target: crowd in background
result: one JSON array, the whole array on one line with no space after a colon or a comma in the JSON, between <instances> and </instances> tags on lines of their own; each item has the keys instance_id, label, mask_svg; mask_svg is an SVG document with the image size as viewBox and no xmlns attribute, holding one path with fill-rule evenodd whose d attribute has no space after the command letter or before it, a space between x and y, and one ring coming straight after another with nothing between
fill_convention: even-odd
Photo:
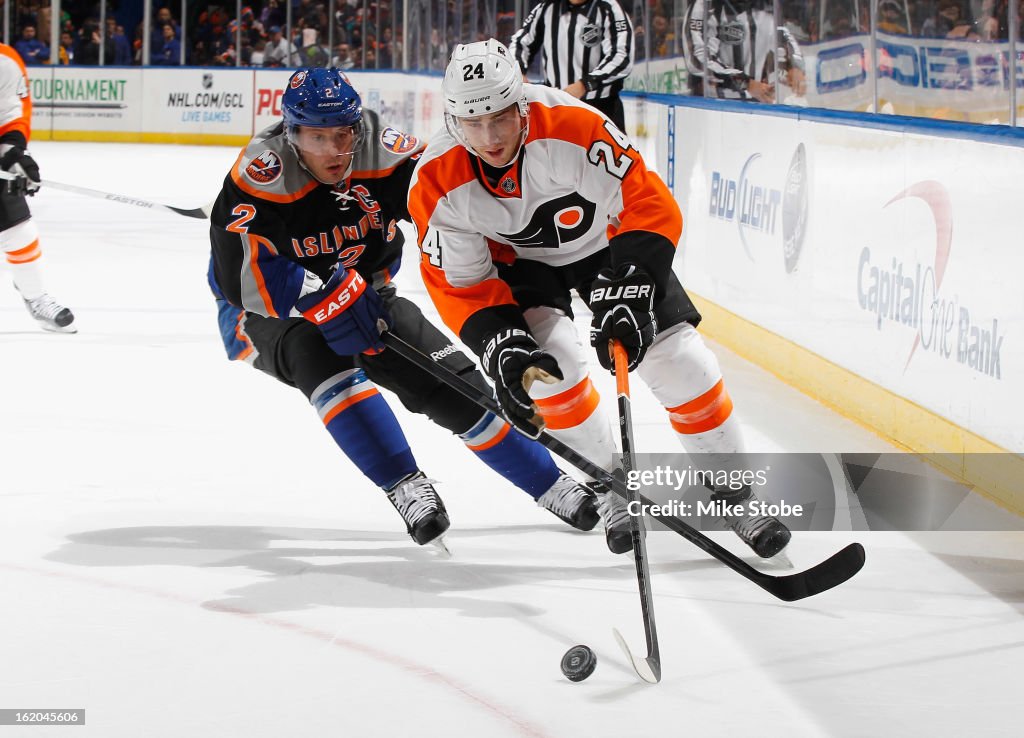
<instances>
[{"instance_id":1,"label":"crowd in background","mask_svg":"<svg viewBox=\"0 0 1024 738\"><path fill-rule=\"evenodd\" d=\"M180 1L161 8L156 0L149 35L150 65L295 67L332 65L345 69L400 69L403 59L403 6L422 31L411 39L410 67L442 69L452 44L494 36L506 43L536 0L517 0L407 0L336 0L332 19L324 0L292 0L291 29L287 35L286 0L262 0L262 5L245 5L237 18L235 3L187 2L186 38L182 34ZM66 0L62 5L59 48L50 49L51 6L43 0L17 2L11 15L11 42L28 65L49 64L99 65L102 51L104 65L143 65L143 24L140 5L109 1L102 29L98 0ZM1000 41L1009 38L1009 2L1017 2L1024 18L1024 0L878 0L877 23L880 31L891 34L979 41ZM783 0L783 23L800 43L813 43L869 32L869 0ZM634 21L637 60L681 55L682 51L682 21L688 0L621 0ZM731 0L734 4L768 2L764 0Z\"/></svg>"},{"instance_id":2,"label":"crowd in background","mask_svg":"<svg viewBox=\"0 0 1024 738\"><path fill-rule=\"evenodd\" d=\"M333 65L342 68L391 68L401 65L401 25L395 23L390 0L367 2L360 0L336 0L333 24L328 16L328 3L309 0L293 0L290 32L286 38L286 0L263 0L262 6L244 6L238 18L235 3L189 3L183 38L180 2L161 7L156 0L149 36L149 61L143 60L143 22L138 7L119 9L116 1L107 3L104 35L101 39L98 3L90 0L66 0L62 5L59 48L55 54L50 48L51 5L40 0L19 3L11 17L11 43L28 65L52 64L99 65L102 45L103 65L139 65L250 66L284 67Z\"/></svg>"}]
</instances>

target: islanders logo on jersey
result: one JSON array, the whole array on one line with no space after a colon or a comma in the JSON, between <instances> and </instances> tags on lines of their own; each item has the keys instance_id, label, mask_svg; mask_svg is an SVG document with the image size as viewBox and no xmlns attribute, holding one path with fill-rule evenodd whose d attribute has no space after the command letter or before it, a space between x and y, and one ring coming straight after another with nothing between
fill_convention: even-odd
<instances>
[{"instance_id":1,"label":"islanders logo on jersey","mask_svg":"<svg viewBox=\"0 0 1024 738\"><path fill-rule=\"evenodd\" d=\"M272 150L266 150L252 159L245 169L245 174L250 180L259 185L267 185L277 180L283 171L283 165L280 156Z\"/></svg>"},{"instance_id":2,"label":"islanders logo on jersey","mask_svg":"<svg viewBox=\"0 0 1024 738\"><path fill-rule=\"evenodd\" d=\"M404 154L414 150L419 144L417 137L406 134L392 127L387 127L380 133L380 139L382 146L395 154Z\"/></svg>"},{"instance_id":3,"label":"islanders logo on jersey","mask_svg":"<svg viewBox=\"0 0 1024 738\"><path fill-rule=\"evenodd\" d=\"M291 80L289 85L291 89L295 89L302 85L306 78L307 72L303 70L295 73Z\"/></svg>"}]
</instances>

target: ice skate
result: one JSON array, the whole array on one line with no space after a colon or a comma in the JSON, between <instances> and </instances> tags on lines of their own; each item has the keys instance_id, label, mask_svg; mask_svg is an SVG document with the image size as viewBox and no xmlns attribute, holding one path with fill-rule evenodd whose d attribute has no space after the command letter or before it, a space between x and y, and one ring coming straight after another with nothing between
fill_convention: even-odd
<instances>
[{"instance_id":1,"label":"ice skate","mask_svg":"<svg viewBox=\"0 0 1024 738\"><path fill-rule=\"evenodd\" d=\"M596 495L598 502L598 511L605 528L606 543L610 551L617 554L626 553L633 548L630 521L625 502L618 495L611 491L602 483L595 481L587 485Z\"/></svg>"},{"instance_id":2,"label":"ice skate","mask_svg":"<svg viewBox=\"0 0 1024 738\"><path fill-rule=\"evenodd\" d=\"M432 542L444 533L450 527L450 521L443 503L433 486L435 480L428 479L422 472L418 471L405 477L386 492L388 498L402 516L407 526L407 531L417 544L422 545Z\"/></svg>"},{"instance_id":3,"label":"ice skate","mask_svg":"<svg viewBox=\"0 0 1024 738\"><path fill-rule=\"evenodd\" d=\"M597 500L593 493L564 472L554 483L537 501L538 505L548 510L565 522L581 531L589 531L593 529L600 518L597 508Z\"/></svg>"},{"instance_id":4,"label":"ice skate","mask_svg":"<svg viewBox=\"0 0 1024 738\"><path fill-rule=\"evenodd\" d=\"M45 292L37 298L24 300L26 307L34 319L39 322L43 329L54 332L71 333L77 332L74 322L74 316L71 310L59 304Z\"/></svg>"},{"instance_id":5,"label":"ice skate","mask_svg":"<svg viewBox=\"0 0 1024 738\"><path fill-rule=\"evenodd\" d=\"M784 549L791 538L791 534L787 527L774 516L758 514L749 510L749 504L759 502L751 487L746 485L737 490L721 487L715 488L711 500L729 510L720 517L758 556L768 559L774 556Z\"/></svg>"}]
</instances>

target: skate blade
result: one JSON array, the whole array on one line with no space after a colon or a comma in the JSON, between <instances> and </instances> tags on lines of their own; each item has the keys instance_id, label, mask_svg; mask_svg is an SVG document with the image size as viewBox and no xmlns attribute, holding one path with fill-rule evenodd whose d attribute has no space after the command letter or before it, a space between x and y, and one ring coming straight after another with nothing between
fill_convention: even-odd
<instances>
[{"instance_id":1,"label":"skate blade","mask_svg":"<svg viewBox=\"0 0 1024 738\"><path fill-rule=\"evenodd\" d=\"M788 555L786 548L779 552L769 559L759 559L763 565L761 569L774 570L793 570L795 567Z\"/></svg>"},{"instance_id":2,"label":"skate blade","mask_svg":"<svg viewBox=\"0 0 1024 738\"><path fill-rule=\"evenodd\" d=\"M63 328L47 323L41 321L37 321L44 331L55 333L72 334L77 333L77 329L73 323Z\"/></svg>"},{"instance_id":3,"label":"skate blade","mask_svg":"<svg viewBox=\"0 0 1024 738\"><path fill-rule=\"evenodd\" d=\"M435 548L437 552L445 558L453 558L452 552L448 547L444 535L442 535L429 542L429 545Z\"/></svg>"}]
</instances>

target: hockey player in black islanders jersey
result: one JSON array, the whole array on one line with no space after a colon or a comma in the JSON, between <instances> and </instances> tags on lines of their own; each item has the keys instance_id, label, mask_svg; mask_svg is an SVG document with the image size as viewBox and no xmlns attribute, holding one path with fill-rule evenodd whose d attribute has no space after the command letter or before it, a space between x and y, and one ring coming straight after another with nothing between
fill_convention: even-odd
<instances>
[{"instance_id":1,"label":"hockey player in black islanders jersey","mask_svg":"<svg viewBox=\"0 0 1024 738\"><path fill-rule=\"evenodd\" d=\"M409 534L421 545L434 540L450 526L447 512L430 479L420 470L399 424L377 386L394 391L409 410L422 414L459 437L483 462L536 499L538 503L578 529L591 530L599 518L593 493L558 470L547 451L400 357L384 349L380 336L381 324L489 392L473 364L407 300L398 296L391 280L399 268L404 238L396 222L408 216L406 202L409 179L424 144L392 128L381 125L375 112L362 110L359 96L338 69L301 69L292 74L282 99L283 121L255 135L227 175L212 213L209 282L218 300L220 329L230 359L242 360L304 393L335 442L364 475L383 490L405 520Z\"/></svg>"}]
</instances>

